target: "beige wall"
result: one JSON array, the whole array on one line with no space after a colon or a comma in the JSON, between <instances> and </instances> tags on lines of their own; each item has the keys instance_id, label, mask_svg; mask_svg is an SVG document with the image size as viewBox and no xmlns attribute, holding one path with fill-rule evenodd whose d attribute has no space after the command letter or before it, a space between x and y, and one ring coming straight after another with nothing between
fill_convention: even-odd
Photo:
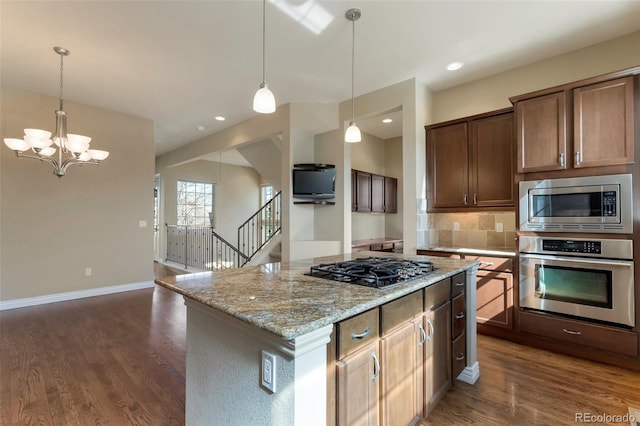
<instances>
[{"instance_id":1,"label":"beige wall","mask_svg":"<svg viewBox=\"0 0 640 426\"><path fill-rule=\"evenodd\" d=\"M529 65L517 68L485 78L434 93L433 98L434 113L428 123L435 123L512 106L507 98L533 91L640 65L640 30L622 37L574 51Z\"/></svg>"},{"instance_id":2,"label":"beige wall","mask_svg":"<svg viewBox=\"0 0 640 426\"><path fill-rule=\"evenodd\" d=\"M19 159L3 144L0 148L0 249L0 297L3 301L147 281L153 280L153 195L154 173L154 134L152 121L98 108L66 101L65 110L68 115L68 132L92 136L92 147L110 151L110 157L98 166L72 166L65 177L59 179L53 175L51 165L30 159ZM22 137L23 129L31 127L54 130L54 112L58 102L56 98L2 86L2 137ZM147 221L147 228L139 228L139 220ZM92 268L92 276L85 276L85 268Z\"/></svg>"},{"instance_id":3,"label":"beige wall","mask_svg":"<svg viewBox=\"0 0 640 426\"><path fill-rule=\"evenodd\" d=\"M161 176L161 199L163 216L160 223L176 224L177 208L176 204L177 196L177 180L191 180L215 184L215 194L214 207L216 232L233 245L237 245L237 228L253 214L257 211L260 205L260 176L253 168L224 164L220 168L220 163L206 160L199 160L165 169ZM159 253L163 259L163 253Z\"/></svg>"}]
</instances>

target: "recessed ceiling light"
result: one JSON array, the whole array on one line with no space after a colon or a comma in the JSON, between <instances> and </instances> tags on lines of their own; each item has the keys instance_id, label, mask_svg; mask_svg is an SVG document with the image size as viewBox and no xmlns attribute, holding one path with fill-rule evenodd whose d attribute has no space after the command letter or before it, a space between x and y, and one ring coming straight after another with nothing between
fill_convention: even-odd
<instances>
[{"instance_id":1,"label":"recessed ceiling light","mask_svg":"<svg viewBox=\"0 0 640 426\"><path fill-rule=\"evenodd\" d=\"M392 122L393 120L390 118L386 118L382 120L382 124L383 123L387 124Z\"/></svg>"},{"instance_id":2,"label":"recessed ceiling light","mask_svg":"<svg viewBox=\"0 0 640 426\"><path fill-rule=\"evenodd\" d=\"M458 62L453 62L446 66L447 70L452 71L457 70L463 67L464 63L462 62L456 61Z\"/></svg>"},{"instance_id":3,"label":"recessed ceiling light","mask_svg":"<svg viewBox=\"0 0 640 426\"><path fill-rule=\"evenodd\" d=\"M220 121L225 121L226 118L222 116L217 116L216 115L215 120Z\"/></svg>"},{"instance_id":4,"label":"recessed ceiling light","mask_svg":"<svg viewBox=\"0 0 640 426\"><path fill-rule=\"evenodd\" d=\"M202 131L206 128L204 126L200 125L198 127L197 125L197 129L200 131Z\"/></svg>"}]
</instances>

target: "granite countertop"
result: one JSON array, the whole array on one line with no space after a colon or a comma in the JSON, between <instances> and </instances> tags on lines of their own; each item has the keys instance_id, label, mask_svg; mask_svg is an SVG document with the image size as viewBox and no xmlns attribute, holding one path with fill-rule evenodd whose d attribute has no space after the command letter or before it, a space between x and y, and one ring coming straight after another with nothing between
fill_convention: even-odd
<instances>
[{"instance_id":1,"label":"granite countertop","mask_svg":"<svg viewBox=\"0 0 640 426\"><path fill-rule=\"evenodd\" d=\"M311 266L323 263L380 255L375 252L360 252L358 253L232 269L173 276L156 279L156 283L191 299L288 340L342 320L405 295L463 271L478 263L474 261L429 257L437 269L429 275L411 280L386 289L377 289L359 285L338 282L304 275ZM408 259L425 259L425 256L385 253L385 257L394 257Z\"/></svg>"},{"instance_id":2,"label":"granite countertop","mask_svg":"<svg viewBox=\"0 0 640 426\"><path fill-rule=\"evenodd\" d=\"M516 256L515 248L500 247L480 248L459 247L447 246L428 246L424 247L418 247L417 250L439 251L443 252L464 254L486 256L512 257Z\"/></svg>"},{"instance_id":3,"label":"granite countertop","mask_svg":"<svg viewBox=\"0 0 640 426\"><path fill-rule=\"evenodd\" d=\"M381 238L376 238L357 240L352 240L352 247L369 246L367 245L382 243L396 243L403 242L403 238L396 238L385 237Z\"/></svg>"}]
</instances>

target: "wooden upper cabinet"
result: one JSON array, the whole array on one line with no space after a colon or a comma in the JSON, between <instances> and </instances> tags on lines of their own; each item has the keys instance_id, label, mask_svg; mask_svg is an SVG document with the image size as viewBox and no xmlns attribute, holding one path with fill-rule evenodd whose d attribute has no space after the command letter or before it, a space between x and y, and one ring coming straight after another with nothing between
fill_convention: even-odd
<instances>
[{"instance_id":1,"label":"wooden upper cabinet","mask_svg":"<svg viewBox=\"0 0 640 426\"><path fill-rule=\"evenodd\" d=\"M574 139L573 162L575 168L634 163L634 95L633 78L632 76L574 89Z\"/></svg>"},{"instance_id":2,"label":"wooden upper cabinet","mask_svg":"<svg viewBox=\"0 0 640 426\"><path fill-rule=\"evenodd\" d=\"M468 148L467 123L464 122L431 129L427 131L427 163L429 170L429 208L466 207L468 204Z\"/></svg>"},{"instance_id":3,"label":"wooden upper cabinet","mask_svg":"<svg viewBox=\"0 0 640 426\"><path fill-rule=\"evenodd\" d=\"M397 179L390 177L384 177L384 209L385 213L397 213L397 191Z\"/></svg>"},{"instance_id":4,"label":"wooden upper cabinet","mask_svg":"<svg viewBox=\"0 0 640 426\"><path fill-rule=\"evenodd\" d=\"M470 144L470 169L469 181L471 198L471 204L478 207L493 206L513 206L515 201L513 157L515 149L513 136L514 126L512 113L508 113L471 121Z\"/></svg>"},{"instance_id":5,"label":"wooden upper cabinet","mask_svg":"<svg viewBox=\"0 0 640 426\"><path fill-rule=\"evenodd\" d=\"M371 176L371 213L384 213L384 186L385 180L384 176L373 174Z\"/></svg>"},{"instance_id":6,"label":"wooden upper cabinet","mask_svg":"<svg viewBox=\"0 0 640 426\"><path fill-rule=\"evenodd\" d=\"M566 168L567 160L566 156L567 148L566 125L566 96L564 91L521 101L516 104L517 152L517 173L553 170L561 170Z\"/></svg>"},{"instance_id":7,"label":"wooden upper cabinet","mask_svg":"<svg viewBox=\"0 0 640 426\"><path fill-rule=\"evenodd\" d=\"M631 164L635 162L634 143L635 98L634 75L640 72L640 66L631 69L583 80L544 90L511 98L516 111L517 157L517 173L571 170L582 168Z\"/></svg>"},{"instance_id":8,"label":"wooden upper cabinet","mask_svg":"<svg viewBox=\"0 0 640 426\"><path fill-rule=\"evenodd\" d=\"M448 124L427 126L427 162L429 177L428 188L429 210L439 209L462 210L470 208L503 207L513 206L515 202L514 179L514 133L513 112L509 109L456 120Z\"/></svg>"},{"instance_id":9,"label":"wooden upper cabinet","mask_svg":"<svg viewBox=\"0 0 640 426\"><path fill-rule=\"evenodd\" d=\"M371 175L372 174L360 171L356 171L356 212L371 212Z\"/></svg>"}]
</instances>

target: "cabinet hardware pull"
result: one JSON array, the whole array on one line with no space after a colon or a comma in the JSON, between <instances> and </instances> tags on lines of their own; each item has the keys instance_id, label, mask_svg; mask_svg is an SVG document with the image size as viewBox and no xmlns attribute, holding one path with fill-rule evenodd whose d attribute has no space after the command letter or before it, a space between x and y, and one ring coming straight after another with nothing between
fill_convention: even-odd
<instances>
[{"instance_id":1,"label":"cabinet hardware pull","mask_svg":"<svg viewBox=\"0 0 640 426\"><path fill-rule=\"evenodd\" d=\"M565 166L565 154L563 153L561 153L559 157L560 166L563 167Z\"/></svg>"},{"instance_id":2,"label":"cabinet hardware pull","mask_svg":"<svg viewBox=\"0 0 640 426\"><path fill-rule=\"evenodd\" d=\"M421 323L419 326L419 328L421 336L419 343L419 345L421 348L428 339L426 332Z\"/></svg>"},{"instance_id":3,"label":"cabinet hardware pull","mask_svg":"<svg viewBox=\"0 0 640 426\"><path fill-rule=\"evenodd\" d=\"M367 326L362 333L356 334L357 333L352 333L351 337L353 340L357 339L361 339L365 337L369 334L370 330L371 329Z\"/></svg>"},{"instance_id":4,"label":"cabinet hardware pull","mask_svg":"<svg viewBox=\"0 0 640 426\"><path fill-rule=\"evenodd\" d=\"M465 193L463 197L464 206L465 205L469 204L468 203L468 195Z\"/></svg>"},{"instance_id":5,"label":"cabinet hardware pull","mask_svg":"<svg viewBox=\"0 0 640 426\"><path fill-rule=\"evenodd\" d=\"M478 204L477 199L477 195L475 192L473 195L473 201L474 205L477 205Z\"/></svg>"},{"instance_id":6,"label":"cabinet hardware pull","mask_svg":"<svg viewBox=\"0 0 640 426\"><path fill-rule=\"evenodd\" d=\"M380 373L380 364L376 353L374 351L372 354L372 357L374 361L374 373L372 376L372 381L376 381Z\"/></svg>"},{"instance_id":7,"label":"cabinet hardware pull","mask_svg":"<svg viewBox=\"0 0 640 426\"><path fill-rule=\"evenodd\" d=\"M459 314L458 312L455 316L456 319L460 319L464 318L465 314L461 312Z\"/></svg>"},{"instance_id":8,"label":"cabinet hardware pull","mask_svg":"<svg viewBox=\"0 0 640 426\"><path fill-rule=\"evenodd\" d=\"M465 283L463 282L456 282L455 286L457 287L461 287L465 285Z\"/></svg>"},{"instance_id":9,"label":"cabinet hardware pull","mask_svg":"<svg viewBox=\"0 0 640 426\"><path fill-rule=\"evenodd\" d=\"M430 341L433 337L435 331L434 327L432 323L429 319L427 319L427 323L429 327L430 332L429 333L427 340Z\"/></svg>"},{"instance_id":10,"label":"cabinet hardware pull","mask_svg":"<svg viewBox=\"0 0 640 426\"><path fill-rule=\"evenodd\" d=\"M581 333L580 331L576 331L568 330L563 328L563 332L568 333L566 334L577 335L581 335Z\"/></svg>"},{"instance_id":11,"label":"cabinet hardware pull","mask_svg":"<svg viewBox=\"0 0 640 426\"><path fill-rule=\"evenodd\" d=\"M575 154L575 164L578 165L580 164L580 151L576 151Z\"/></svg>"},{"instance_id":12,"label":"cabinet hardware pull","mask_svg":"<svg viewBox=\"0 0 640 426\"><path fill-rule=\"evenodd\" d=\"M494 262L482 262L480 266L481 268L485 267L489 267L494 266Z\"/></svg>"},{"instance_id":13,"label":"cabinet hardware pull","mask_svg":"<svg viewBox=\"0 0 640 426\"><path fill-rule=\"evenodd\" d=\"M456 358L457 361L462 361L464 359L465 355L464 353L461 353L457 355Z\"/></svg>"}]
</instances>

